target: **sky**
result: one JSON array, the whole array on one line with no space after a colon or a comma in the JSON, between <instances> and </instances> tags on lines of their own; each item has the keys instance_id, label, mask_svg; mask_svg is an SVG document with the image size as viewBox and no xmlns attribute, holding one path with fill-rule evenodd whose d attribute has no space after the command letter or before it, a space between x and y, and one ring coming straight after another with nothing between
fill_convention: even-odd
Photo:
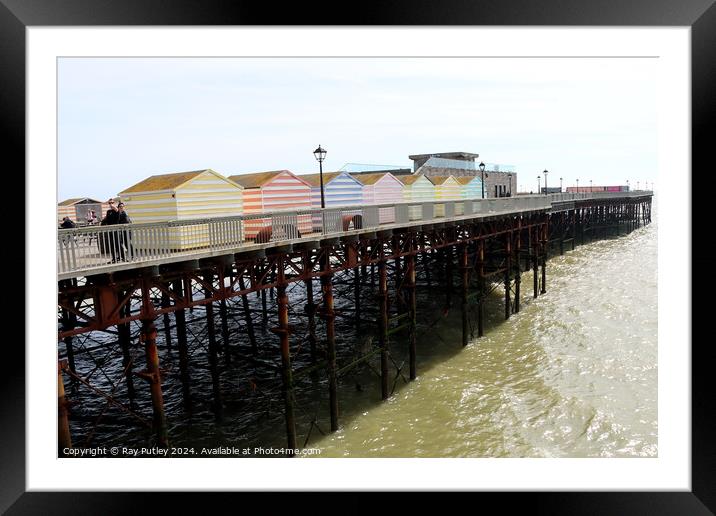
<instances>
[{"instance_id":1,"label":"sky","mask_svg":"<svg viewBox=\"0 0 716 516\"><path fill-rule=\"evenodd\" d=\"M537 176L548 169L548 186L573 185L624 185L628 179L632 188L657 181L657 150L656 59L643 58L432 58L60 58L58 66L58 201L73 197L107 198L152 175L210 168L224 175L283 169L299 174L319 172L312 152L319 144L327 150L324 171L337 170L347 162L411 166L410 154L463 151L479 154L481 161L515 166L519 191L537 190Z\"/></svg>"}]
</instances>

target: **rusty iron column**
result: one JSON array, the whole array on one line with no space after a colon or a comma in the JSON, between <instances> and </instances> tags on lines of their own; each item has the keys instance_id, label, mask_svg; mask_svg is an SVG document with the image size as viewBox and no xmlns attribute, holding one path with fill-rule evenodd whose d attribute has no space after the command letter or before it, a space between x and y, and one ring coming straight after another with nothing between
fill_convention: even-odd
<instances>
[{"instance_id":1,"label":"rusty iron column","mask_svg":"<svg viewBox=\"0 0 716 516\"><path fill-rule=\"evenodd\" d=\"M396 312L400 314L404 306L402 299L402 279L401 260L399 254L400 252L399 237L395 235L392 240L392 245L391 247L394 258L394 271L395 293L395 300Z\"/></svg>"},{"instance_id":2,"label":"rusty iron column","mask_svg":"<svg viewBox=\"0 0 716 516\"><path fill-rule=\"evenodd\" d=\"M76 373L73 340L73 336L68 336L63 339L65 346L69 368L71 372ZM77 318L75 314L65 309L62 309L62 325L64 330L68 331L74 329L77 324ZM77 381L72 377L71 384Z\"/></svg>"},{"instance_id":3,"label":"rusty iron column","mask_svg":"<svg viewBox=\"0 0 716 516\"><path fill-rule=\"evenodd\" d=\"M542 269L541 271L542 275L541 294L546 294L546 270L547 248L546 250L547 242L547 236L548 226L546 222L542 225L542 246L541 261Z\"/></svg>"},{"instance_id":4,"label":"rusty iron column","mask_svg":"<svg viewBox=\"0 0 716 516\"><path fill-rule=\"evenodd\" d=\"M327 365L329 389L329 403L330 411L331 431L335 431L339 429L338 420L337 375L336 368L335 320L334 305L334 300L332 286L332 274L321 275L321 281L323 300L323 305L322 316L325 321L326 325ZM324 272L330 271L330 258L326 252L322 267Z\"/></svg>"},{"instance_id":5,"label":"rusty iron column","mask_svg":"<svg viewBox=\"0 0 716 516\"><path fill-rule=\"evenodd\" d=\"M521 268L520 257L522 238L522 223L521 219L518 219L518 230L516 234L515 251L514 249L515 257L515 289L514 312L519 314L520 308L520 298L521 276L522 270Z\"/></svg>"},{"instance_id":6,"label":"rusty iron column","mask_svg":"<svg viewBox=\"0 0 716 516\"><path fill-rule=\"evenodd\" d=\"M250 307L248 299L248 295L242 294L241 296L246 325L252 352L255 356L257 353L257 344L253 324ZM242 274L239 277L239 286L242 291L246 289L244 281Z\"/></svg>"},{"instance_id":7,"label":"rusty iron column","mask_svg":"<svg viewBox=\"0 0 716 516\"><path fill-rule=\"evenodd\" d=\"M163 327L165 338L165 342L167 350L171 350L171 330L170 317L168 312L163 313ZM170 306L170 296L165 292L161 292L161 301L160 305L162 308L166 308ZM168 289L168 284L166 284L166 285Z\"/></svg>"},{"instance_id":8,"label":"rusty iron column","mask_svg":"<svg viewBox=\"0 0 716 516\"><path fill-rule=\"evenodd\" d=\"M446 307L451 309L452 305L453 276L453 255L451 247L446 247L442 250L445 263L446 287Z\"/></svg>"},{"instance_id":9,"label":"rusty iron column","mask_svg":"<svg viewBox=\"0 0 716 516\"><path fill-rule=\"evenodd\" d=\"M571 211L571 246L573 252L575 248L576 234L576 210Z\"/></svg>"},{"instance_id":10,"label":"rusty iron column","mask_svg":"<svg viewBox=\"0 0 716 516\"><path fill-rule=\"evenodd\" d=\"M161 383L161 374L159 366L159 360L156 342L157 331L153 319L142 319L142 326L140 335L145 347L147 370L141 376L147 380L150 384L153 413L153 428L156 433L159 446L168 447L168 438ZM146 295L145 303L152 303L148 298L148 288L145 287Z\"/></svg>"},{"instance_id":11,"label":"rusty iron column","mask_svg":"<svg viewBox=\"0 0 716 516\"><path fill-rule=\"evenodd\" d=\"M122 364L125 371L125 375L127 387L127 394L130 401L135 400L134 376L132 370L130 346L131 335L130 322L118 324L117 330L119 342L123 357ZM119 313L120 317L129 317L131 314L131 300L130 298L122 308L121 306Z\"/></svg>"},{"instance_id":12,"label":"rusty iron column","mask_svg":"<svg viewBox=\"0 0 716 516\"><path fill-rule=\"evenodd\" d=\"M58 456L60 457L65 456L64 449L72 447L72 444L68 418L68 404L65 398L65 392L62 371L62 369L67 366L65 361L60 361L57 368L58 380L57 386L58 388Z\"/></svg>"},{"instance_id":13,"label":"rusty iron column","mask_svg":"<svg viewBox=\"0 0 716 516\"><path fill-rule=\"evenodd\" d=\"M512 264L511 255L512 252L511 247L511 232L507 232L505 235L505 270L504 277L505 299L505 320L509 319L511 312L511 268Z\"/></svg>"},{"instance_id":14,"label":"rusty iron column","mask_svg":"<svg viewBox=\"0 0 716 516\"><path fill-rule=\"evenodd\" d=\"M277 281L278 327L272 329L273 333L278 334L280 341L281 365L282 387L284 402L287 439L287 445L290 450L296 449L296 431L294 413L294 399L289 340L290 335L288 311L288 305L289 301L286 291L287 283L284 274L284 267L283 256L278 261L279 263Z\"/></svg>"},{"instance_id":15,"label":"rusty iron column","mask_svg":"<svg viewBox=\"0 0 716 516\"><path fill-rule=\"evenodd\" d=\"M383 401L389 397L388 388L388 289L387 280L386 263L382 255L382 249L379 263L378 264L379 282L379 293L378 293L380 312L379 325L380 323L379 333L381 372L381 393Z\"/></svg>"},{"instance_id":16,"label":"rusty iron column","mask_svg":"<svg viewBox=\"0 0 716 516\"><path fill-rule=\"evenodd\" d=\"M311 261L310 252L312 251L306 250L302 256L304 272L309 272L309 277L304 281L306 289L307 302L303 309L308 318L308 337L310 348L310 353L311 363L315 365L317 358L317 351L316 344L317 340L316 335L316 331L315 316L317 307L314 302L313 289L313 279L310 275L311 269Z\"/></svg>"},{"instance_id":17,"label":"rusty iron column","mask_svg":"<svg viewBox=\"0 0 716 516\"><path fill-rule=\"evenodd\" d=\"M409 343L409 359L410 379L413 380L417 378L416 361L416 329L417 323L416 282L416 258L415 254L409 254L406 258L406 275L408 294L410 324Z\"/></svg>"},{"instance_id":18,"label":"rusty iron column","mask_svg":"<svg viewBox=\"0 0 716 516\"><path fill-rule=\"evenodd\" d=\"M361 309L360 286L361 278L360 271L360 267L356 266L354 269L354 293L355 311L355 315L356 329L360 331L361 323Z\"/></svg>"},{"instance_id":19,"label":"rusty iron column","mask_svg":"<svg viewBox=\"0 0 716 516\"><path fill-rule=\"evenodd\" d=\"M468 249L465 243L461 244L459 249L460 257L460 267L462 283L461 309L462 323L462 346L465 347L468 343L468 335L469 331L468 324L468 302L469 280Z\"/></svg>"},{"instance_id":20,"label":"rusty iron column","mask_svg":"<svg viewBox=\"0 0 716 516\"><path fill-rule=\"evenodd\" d=\"M227 304L225 296L226 285L225 284L225 274L226 270L224 266L220 264L218 271L219 288L220 298L220 307L219 305L220 315L222 340L225 362L230 363L231 361L230 344L230 338L228 324Z\"/></svg>"},{"instance_id":21,"label":"rusty iron column","mask_svg":"<svg viewBox=\"0 0 716 516\"><path fill-rule=\"evenodd\" d=\"M222 406L220 384L217 360L217 347L213 306L213 300L205 304L207 328L207 334L209 343L208 348L208 357L210 373L212 380L212 389L214 404L213 408L216 416L221 418ZM213 272L209 272L204 274L204 281L211 285L213 281ZM205 296L210 299L212 295L211 290L205 288Z\"/></svg>"},{"instance_id":22,"label":"rusty iron column","mask_svg":"<svg viewBox=\"0 0 716 516\"><path fill-rule=\"evenodd\" d=\"M477 314L478 330L478 337L482 337L484 334L484 304L486 296L485 291L484 264L484 239L480 239L478 246L478 259L477 264L478 272L478 310Z\"/></svg>"},{"instance_id":23,"label":"rusty iron column","mask_svg":"<svg viewBox=\"0 0 716 516\"><path fill-rule=\"evenodd\" d=\"M179 356L180 379L182 384L182 391L185 404L189 407L191 406L191 401L189 385L190 381L188 363L189 365L186 325L185 311L182 307L174 312L176 328L176 334ZM177 278L174 282L174 291L177 296L181 297L185 297L185 293L183 287L183 281Z\"/></svg>"},{"instance_id":24,"label":"rusty iron column","mask_svg":"<svg viewBox=\"0 0 716 516\"><path fill-rule=\"evenodd\" d=\"M538 230L539 232L538 226L534 226L531 230L532 236L532 254L533 276L533 297L537 298L539 293L538 280L538 251L539 247Z\"/></svg>"}]
</instances>

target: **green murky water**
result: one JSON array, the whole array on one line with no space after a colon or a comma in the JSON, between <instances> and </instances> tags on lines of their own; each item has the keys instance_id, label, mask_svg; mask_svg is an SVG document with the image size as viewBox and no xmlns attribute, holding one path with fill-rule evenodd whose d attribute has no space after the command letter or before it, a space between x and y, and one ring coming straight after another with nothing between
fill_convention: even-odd
<instances>
[{"instance_id":1,"label":"green murky water","mask_svg":"<svg viewBox=\"0 0 716 516\"><path fill-rule=\"evenodd\" d=\"M342 429L336 433L310 440L308 446L321 449L320 457L624 457L657 456L657 226L655 222L621 238L596 241L548 260L547 294L531 299L531 273L524 274L522 310L504 322L499 290L489 301L486 335L480 339L473 339L465 349L460 349L461 329L459 308L451 311L447 318L422 335L418 343L418 380L405 385L401 380L392 398L385 403L366 402L380 398L375 377L371 389L359 392L349 384L340 391Z\"/></svg>"}]
</instances>

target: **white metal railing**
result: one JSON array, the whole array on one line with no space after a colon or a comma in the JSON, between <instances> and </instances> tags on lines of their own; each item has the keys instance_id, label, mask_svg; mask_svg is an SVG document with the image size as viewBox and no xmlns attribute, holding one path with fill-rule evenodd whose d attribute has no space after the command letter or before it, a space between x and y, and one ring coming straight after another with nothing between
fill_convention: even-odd
<instances>
[{"instance_id":1,"label":"white metal railing","mask_svg":"<svg viewBox=\"0 0 716 516\"><path fill-rule=\"evenodd\" d=\"M253 245L292 241L384 227L407 226L455 218L459 219L488 216L492 214L550 209L553 202L591 198L640 196L646 192L601 192L593 193L530 195L501 198L471 199L452 201L412 202L359 206L334 207L322 209L286 210L234 216L164 222L95 226L58 230L58 274L85 273L119 262L140 263L161 260L167 257L215 253L226 250L236 250Z\"/></svg>"}]
</instances>

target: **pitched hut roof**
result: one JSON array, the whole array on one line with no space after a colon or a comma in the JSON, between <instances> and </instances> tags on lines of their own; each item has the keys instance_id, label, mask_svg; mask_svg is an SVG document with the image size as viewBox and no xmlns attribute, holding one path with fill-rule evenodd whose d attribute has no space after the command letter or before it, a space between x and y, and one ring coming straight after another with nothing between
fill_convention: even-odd
<instances>
[{"instance_id":1,"label":"pitched hut roof","mask_svg":"<svg viewBox=\"0 0 716 516\"><path fill-rule=\"evenodd\" d=\"M351 174L351 176L358 180L358 181L364 185L373 185L386 175L393 175L388 173L374 173L368 174L363 173L359 174L354 174L356 175Z\"/></svg>"},{"instance_id":2,"label":"pitched hut roof","mask_svg":"<svg viewBox=\"0 0 716 516\"><path fill-rule=\"evenodd\" d=\"M289 170L278 170L276 171L270 171L253 173L236 175L229 176L229 179L246 188L257 188L262 186L269 182L281 173L288 173L293 175Z\"/></svg>"},{"instance_id":3,"label":"pitched hut roof","mask_svg":"<svg viewBox=\"0 0 716 516\"><path fill-rule=\"evenodd\" d=\"M307 174L298 176L308 182L312 186L316 187L320 186L320 174ZM326 184L342 173L343 172L323 172L324 185Z\"/></svg>"},{"instance_id":4,"label":"pitched hut roof","mask_svg":"<svg viewBox=\"0 0 716 516\"><path fill-rule=\"evenodd\" d=\"M86 198L82 197L84 198L73 198L67 199L59 203L58 202L58 206L69 206L77 204L83 201L87 201L90 203L101 203L102 201L97 200L90 198Z\"/></svg>"},{"instance_id":5,"label":"pitched hut roof","mask_svg":"<svg viewBox=\"0 0 716 516\"><path fill-rule=\"evenodd\" d=\"M170 190L176 189L204 172L209 171L215 174L217 173L210 169L204 169L202 170L154 175L120 192L120 194L126 193L149 192L153 191Z\"/></svg>"},{"instance_id":6,"label":"pitched hut roof","mask_svg":"<svg viewBox=\"0 0 716 516\"><path fill-rule=\"evenodd\" d=\"M403 175L397 176L395 177L405 185L411 185L416 182L416 181L422 177L425 177L421 174L413 174L409 175Z\"/></svg>"},{"instance_id":7,"label":"pitched hut roof","mask_svg":"<svg viewBox=\"0 0 716 516\"><path fill-rule=\"evenodd\" d=\"M456 179L452 176L429 176L428 179L436 185L440 185L444 184L447 180L451 178Z\"/></svg>"}]
</instances>

